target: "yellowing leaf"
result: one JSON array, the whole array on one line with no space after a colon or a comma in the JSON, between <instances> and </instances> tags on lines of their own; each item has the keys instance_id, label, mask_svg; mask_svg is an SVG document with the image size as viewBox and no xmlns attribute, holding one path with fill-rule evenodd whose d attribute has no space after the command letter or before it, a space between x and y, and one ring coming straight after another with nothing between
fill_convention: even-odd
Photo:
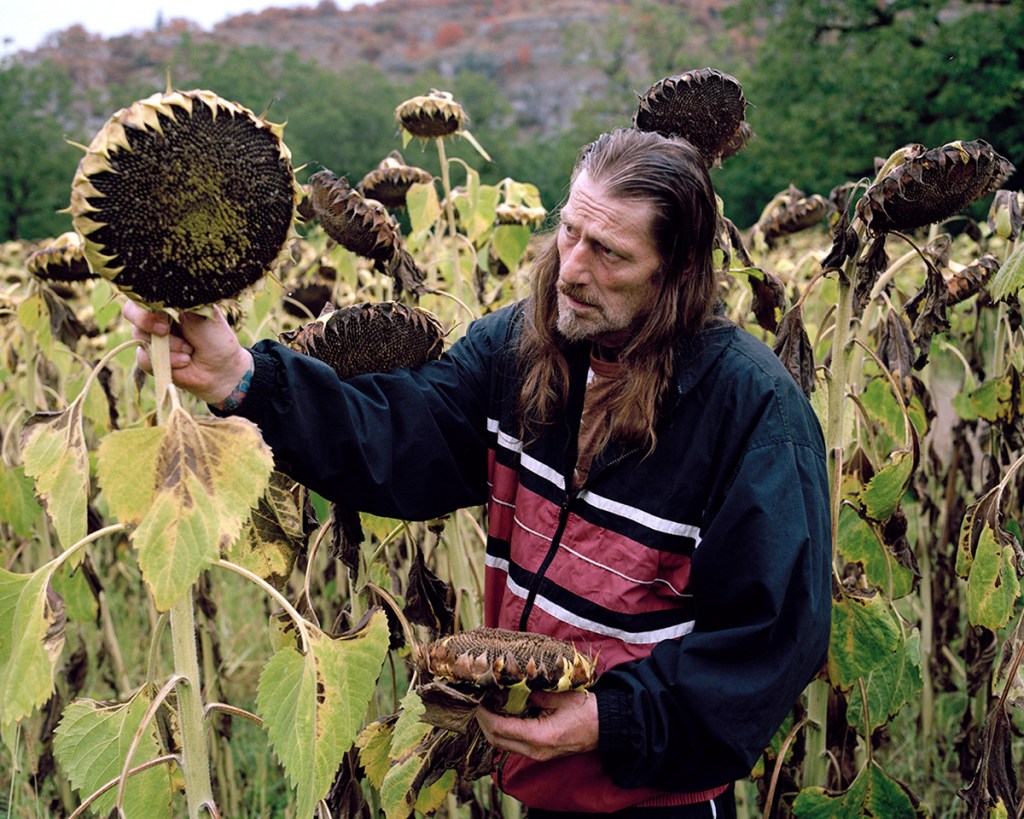
<instances>
[{"instance_id":1,"label":"yellowing leaf","mask_svg":"<svg viewBox=\"0 0 1024 819\"><path fill-rule=\"evenodd\" d=\"M916 455L909 451L896 451L890 457L890 463L878 471L859 495L859 499L868 517L876 521L885 521L894 513L902 499L916 466Z\"/></svg>"},{"instance_id":2,"label":"yellowing leaf","mask_svg":"<svg viewBox=\"0 0 1024 819\"><path fill-rule=\"evenodd\" d=\"M843 590L833 603L831 639L829 648L828 669L832 683L844 689L849 689L861 678L888 661L900 642L900 631L894 614L883 597L879 595L851 594Z\"/></svg>"},{"instance_id":3,"label":"yellowing leaf","mask_svg":"<svg viewBox=\"0 0 1024 819\"><path fill-rule=\"evenodd\" d=\"M375 788L380 788L391 765L390 750L394 726L397 716L396 714L371 722L360 731L356 743L360 750L359 758L368 779Z\"/></svg>"},{"instance_id":4,"label":"yellowing leaf","mask_svg":"<svg viewBox=\"0 0 1024 819\"><path fill-rule=\"evenodd\" d=\"M967 399L974 414L991 422L1009 423L1024 414L1024 394L1022 390L1020 373L1012 365L1004 375L987 381L974 390L967 394Z\"/></svg>"},{"instance_id":5,"label":"yellowing leaf","mask_svg":"<svg viewBox=\"0 0 1024 819\"><path fill-rule=\"evenodd\" d=\"M87 505L89 494L89 476L88 453L84 439L81 402L77 400L63 411L54 413L37 413L28 420L23 436L23 454L25 473L36 480L36 492L43 500L61 544L66 548L81 540L87 534Z\"/></svg>"},{"instance_id":6,"label":"yellowing leaf","mask_svg":"<svg viewBox=\"0 0 1024 819\"><path fill-rule=\"evenodd\" d=\"M891 599L899 599L913 590L913 572L899 563L886 547L870 523L860 517L852 507L844 504L841 508L836 542L838 550L847 561L860 563L870 584L888 594Z\"/></svg>"},{"instance_id":7,"label":"yellowing leaf","mask_svg":"<svg viewBox=\"0 0 1024 819\"><path fill-rule=\"evenodd\" d=\"M994 631L1006 625L1012 615L1015 603L1020 594L1020 584L1015 568L1015 556L1013 547L1003 542L991 526L986 525L979 538L977 548L967 581L968 620L973 625L986 627Z\"/></svg>"},{"instance_id":8,"label":"yellowing leaf","mask_svg":"<svg viewBox=\"0 0 1024 819\"><path fill-rule=\"evenodd\" d=\"M83 799L87 797L121 773L131 743L150 704L149 698L142 691L126 703L107 704L85 699L77 700L67 707L56 731L54 751L59 764ZM170 766L155 767L131 776L127 781L123 806L127 819L170 819L173 789ZM133 756L129 767L135 767L160 755L161 750L154 727L151 723ZM106 816L113 810L117 791L115 786L93 803L93 809L99 815Z\"/></svg>"},{"instance_id":9,"label":"yellowing leaf","mask_svg":"<svg viewBox=\"0 0 1024 819\"><path fill-rule=\"evenodd\" d=\"M225 558L251 571L278 588L286 582L292 571L298 554L305 550L308 533L306 510L302 507L308 502L308 492L293 480L282 473L276 471L271 474L269 487L246 523L239 538L224 551Z\"/></svg>"},{"instance_id":10,"label":"yellowing leaf","mask_svg":"<svg viewBox=\"0 0 1024 819\"><path fill-rule=\"evenodd\" d=\"M411 688L401 700L401 710L393 734L390 751L390 755L393 761L401 760L407 757L426 736L430 732L431 726L420 720L425 711L425 707L417 692Z\"/></svg>"},{"instance_id":11,"label":"yellowing leaf","mask_svg":"<svg viewBox=\"0 0 1024 819\"><path fill-rule=\"evenodd\" d=\"M876 729L884 725L908 702L915 701L922 688L920 636L916 628L908 639L900 642L899 648L884 662L869 673L865 680L865 689L867 696L869 727L864 731L864 705L859 684L854 686L850 694L847 714L849 722L860 730L863 735L870 735Z\"/></svg>"},{"instance_id":12,"label":"yellowing leaf","mask_svg":"<svg viewBox=\"0 0 1024 819\"><path fill-rule=\"evenodd\" d=\"M411 186L406 197L411 229L413 234L419 234L430 230L441 215L441 209L437 194L436 187L431 183L416 183Z\"/></svg>"},{"instance_id":13,"label":"yellowing leaf","mask_svg":"<svg viewBox=\"0 0 1024 819\"><path fill-rule=\"evenodd\" d=\"M257 707L275 751L297 795L296 816L312 816L316 803L327 794L342 758L354 741L371 698L388 649L389 637L386 616L379 610L372 615L364 629L352 636L335 640L314 629L308 653L304 655L291 647L278 650L261 673L257 694Z\"/></svg>"},{"instance_id":14,"label":"yellowing leaf","mask_svg":"<svg viewBox=\"0 0 1024 819\"><path fill-rule=\"evenodd\" d=\"M272 467L272 456L254 424L239 418L197 420L181 409L173 410L164 426L153 430L134 430L108 435L100 446L98 477L112 511L126 524L138 523L131 540L139 552L139 567L159 609L166 610L190 588L204 569L218 558L220 550L237 537L245 520L266 489Z\"/></svg>"},{"instance_id":15,"label":"yellowing leaf","mask_svg":"<svg viewBox=\"0 0 1024 819\"><path fill-rule=\"evenodd\" d=\"M63 647L65 619L63 603L57 594L47 590L52 569L45 567L31 574L16 574L0 568L0 726L8 726L30 715L35 708L44 704L53 692L56 665Z\"/></svg>"},{"instance_id":16,"label":"yellowing leaf","mask_svg":"<svg viewBox=\"0 0 1024 819\"><path fill-rule=\"evenodd\" d=\"M495 228L492 240L492 245L495 253L500 261L511 270L516 270L530 240L531 232L529 226L519 225L499 225Z\"/></svg>"},{"instance_id":17,"label":"yellowing leaf","mask_svg":"<svg viewBox=\"0 0 1024 819\"><path fill-rule=\"evenodd\" d=\"M392 766L387 775L381 788L381 806L387 819L406 819L411 813L416 801L415 781L426 763L426 756L413 754Z\"/></svg>"},{"instance_id":18,"label":"yellowing leaf","mask_svg":"<svg viewBox=\"0 0 1024 819\"><path fill-rule=\"evenodd\" d=\"M456 783L456 772L452 770L447 770L434 782L418 791L415 808L419 813L429 814L436 810L443 804L448 794L454 787Z\"/></svg>"},{"instance_id":19,"label":"yellowing leaf","mask_svg":"<svg viewBox=\"0 0 1024 819\"><path fill-rule=\"evenodd\" d=\"M137 526L147 513L152 503L156 484L156 463L163 442L165 431L158 426L118 431L105 436L99 446L97 464L97 476L99 485L112 512L125 526Z\"/></svg>"}]
</instances>

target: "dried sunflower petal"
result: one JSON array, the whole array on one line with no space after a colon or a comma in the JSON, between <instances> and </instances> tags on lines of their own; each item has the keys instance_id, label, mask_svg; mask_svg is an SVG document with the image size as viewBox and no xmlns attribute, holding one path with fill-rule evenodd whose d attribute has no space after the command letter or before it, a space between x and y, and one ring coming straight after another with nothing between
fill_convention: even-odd
<instances>
[{"instance_id":1,"label":"dried sunflower petal","mask_svg":"<svg viewBox=\"0 0 1024 819\"><path fill-rule=\"evenodd\" d=\"M262 278L279 256L293 224L300 190L295 182L288 150L281 140L282 127L267 122L240 105L203 90L157 93L115 113L96 135L79 164L72 185L70 210L75 228L84 240L84 252L93 270L107 278L130 297L154 308L191 309L235 296Z\"/></svg>"}]
</instances>

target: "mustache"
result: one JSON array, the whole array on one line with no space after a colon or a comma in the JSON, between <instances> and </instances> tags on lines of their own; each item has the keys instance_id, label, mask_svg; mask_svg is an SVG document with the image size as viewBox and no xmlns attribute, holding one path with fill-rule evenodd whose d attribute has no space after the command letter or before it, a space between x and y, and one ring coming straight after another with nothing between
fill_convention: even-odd
<instances>
[{"instance_id":1,"label":"mustache","mask_svg":"<svg viewBox=\"0 0 1024 819\"><path fill-rule=\"evenodd\" d=\"M590 300L586 296L586 289L579 285L570 285L559 283L557 287L558 292L567 297L573 300L588 306L594 306Z\"/></svg>"}]
</instances>

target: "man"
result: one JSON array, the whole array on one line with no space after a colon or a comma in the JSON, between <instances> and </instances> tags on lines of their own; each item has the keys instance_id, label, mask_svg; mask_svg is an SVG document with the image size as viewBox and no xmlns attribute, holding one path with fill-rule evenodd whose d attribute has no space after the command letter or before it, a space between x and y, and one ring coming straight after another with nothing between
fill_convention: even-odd
<instances>
[{"instance_id":1,"label":"man","mask_svg":"<svg viewBox=\"0 0 1024 819\"><path fill-rule=\"evenodd\" d=\"M488 504L486 624L546 633L598 653L604 669L594 692L533 695L541 715L520 720L483 712L478 722L501 754L496 773L500 787L529 806L531 818L607 812L646 817L734 816L731 782L745 776L825 657L830 621L830 517L824 450L819 426L802 392L766 346L713 313L717 284L711 257L716 217L715 197L703 160L688 143L628 129L604 135L582 151L554 240L537 260L531 297L475 322L442 359L418 369L339 381L328 367L267 341L243 350L224 321L185 315L171 348L174 381L224 412L236 412L258 422L282 469L320 493L368 512L424 520L466 505ZM166 321L129 303L124 311L140 338L169 331Z\"/></svg>"}]
</instances>

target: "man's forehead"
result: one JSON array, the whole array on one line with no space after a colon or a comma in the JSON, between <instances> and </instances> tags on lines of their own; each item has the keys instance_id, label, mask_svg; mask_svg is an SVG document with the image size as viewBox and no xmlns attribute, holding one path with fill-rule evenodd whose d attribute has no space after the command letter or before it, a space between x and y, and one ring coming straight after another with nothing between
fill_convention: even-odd
<instances>
[{"instance_id":1,"label":"man's forehead","mask_svg":"<svg viewBox=\"0 0 1024 819\"><path fill-rule=\"evenodd\" d=\"M648 200L640 198L630 198L612 193L604 183L599 180L593 180L583 170L571 184L568 198L562 209L563 214L568 211L568 218L586 218L590 221L606 225L610 228L628 226L634 230L641 227L649 227L653 214L653 204Z\"/></svg>"}]
</instances>

